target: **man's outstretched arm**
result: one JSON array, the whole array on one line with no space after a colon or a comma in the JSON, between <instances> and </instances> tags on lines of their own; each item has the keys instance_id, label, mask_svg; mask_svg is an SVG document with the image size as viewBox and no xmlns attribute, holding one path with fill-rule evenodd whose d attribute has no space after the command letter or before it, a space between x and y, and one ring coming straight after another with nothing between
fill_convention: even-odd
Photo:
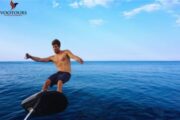
<instances>
[{"instance_id":1,"label":"man's outstretched arm","mask_svg":"<svg viewBox=\"0 0 180 120\"><path fill-rule=\"evenodd\" d=\"M37 62L48 62L52 61L52 58L51 60L52 56L45 58L41 58L33 56L27 53L26 52L25 58L28 59L30 58L31 59Z\"/></svg>"},{"instance_id":2,"label":"man's outstretched arm","mask_svg":"<svg viewBox=\"0 0 180 120\"><path fill-rule=\"evenodd\" d=\"M73 54L71 51L67 50L66 51L69 57L75 60L81 64L83 64L84 61L79 57Z\"/></svg>"}]
</instances>

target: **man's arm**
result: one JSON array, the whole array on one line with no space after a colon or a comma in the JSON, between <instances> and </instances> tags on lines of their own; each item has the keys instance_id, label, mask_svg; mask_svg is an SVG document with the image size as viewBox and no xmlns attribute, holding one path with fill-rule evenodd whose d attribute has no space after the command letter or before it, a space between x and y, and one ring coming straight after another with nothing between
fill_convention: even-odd
<instances>
[{"instance_id":1,"label":"man's arm","mask_svg":"<svg viewBox=\"0 0 180 120\"><path fill-rule=\"evenodd\" d=\"M71 51L67 50L66 51L69 57L75 60L81 64L83 64L84 61L79 57L73 54Z\"/></svg>"},{"instance_id":2,"label":"man's arm","mask_svg":"<svg viewBox=\"0 0 180 120\"><path fill-rule=\"evenodd\" d=\"M52 56L45 58L41 58L30 55L31 54L26 53L25 58L28 59L30 58L31 59L37 62L48 62L52 61Z\"/></svg>"}]
</instances>

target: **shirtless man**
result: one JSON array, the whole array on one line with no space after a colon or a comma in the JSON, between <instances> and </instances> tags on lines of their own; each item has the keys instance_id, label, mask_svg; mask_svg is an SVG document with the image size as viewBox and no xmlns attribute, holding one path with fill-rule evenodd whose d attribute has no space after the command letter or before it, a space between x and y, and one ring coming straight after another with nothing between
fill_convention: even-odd
<instances>
[{"instance_id":1,"label":"shirtless man","mask_svg":"<svg viewBox=\"0 0 180 120\"><path fill-rule=\"evenodd\" d=\"M62 93L62 88L63 84L67 82L70 79L71 75L71 65L70 58L71 58L75 60L81 64L83 64L83 60L79 57L75 55L68 50L60 50L61 44L59 40L57 39L56 39L52 41L52 43L53 49L55 53L55 55L45 58L41 58L33 56L27 53L26 55L26 59L31 59L38 62L53 62L56 66L58 70L58 72L50 76L46 81L42 88L43 91L46 91L50 85L51 87L56 84L57 84L57 91Z\"/></svg>"}]
</instances>

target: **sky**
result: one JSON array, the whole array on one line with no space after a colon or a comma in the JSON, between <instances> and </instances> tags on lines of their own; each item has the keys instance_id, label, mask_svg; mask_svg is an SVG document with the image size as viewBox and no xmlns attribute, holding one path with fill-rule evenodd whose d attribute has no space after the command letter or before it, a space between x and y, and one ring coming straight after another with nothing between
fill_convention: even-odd
<instances>
[{"instance_id":1,"label":"sky","mask_svg":"<svg viewBox=\"0 0 180 120\"><path fill-rule=\"evenodd\" d=\"M61 49L63 50L67 49L84 59L86 61L112 61L155 60L180 60L180 0L15 0L13 1L19 3L13 11L25 11L28 13L23 16L5 16L0 14L0 61L23 61L25 53L29 53L34 56L41 57L46 57L50 56L54 53L52 49L51 43L53 39L59 39L61 42ZM0 0L0 11L11 11L10 4L10 0Z\"/></svg>"}]
</instances>

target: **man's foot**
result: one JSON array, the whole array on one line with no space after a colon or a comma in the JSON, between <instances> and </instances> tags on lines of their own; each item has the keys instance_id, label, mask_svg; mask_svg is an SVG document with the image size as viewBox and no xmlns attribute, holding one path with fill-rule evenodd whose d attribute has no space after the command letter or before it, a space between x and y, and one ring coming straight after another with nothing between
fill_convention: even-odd
<instances>
[{"instance_id":1,"label":"man's foot","mask_svg":"<svg viewBox=\"0 0 180 120\"><path fill-rule=\"evenodd\" d=\"M62 93L62 91L57 90L57 92Z\"/></svg>"},{"instance_id":2,"label":"man's foot","mask_svg":"<svg viewBox=\"0 0 180 120\"><path fill-rule=\"evenodd\" d=\"M42 90L39 92L47 92L49 90Z\"/></svg>"}]
</instances>

